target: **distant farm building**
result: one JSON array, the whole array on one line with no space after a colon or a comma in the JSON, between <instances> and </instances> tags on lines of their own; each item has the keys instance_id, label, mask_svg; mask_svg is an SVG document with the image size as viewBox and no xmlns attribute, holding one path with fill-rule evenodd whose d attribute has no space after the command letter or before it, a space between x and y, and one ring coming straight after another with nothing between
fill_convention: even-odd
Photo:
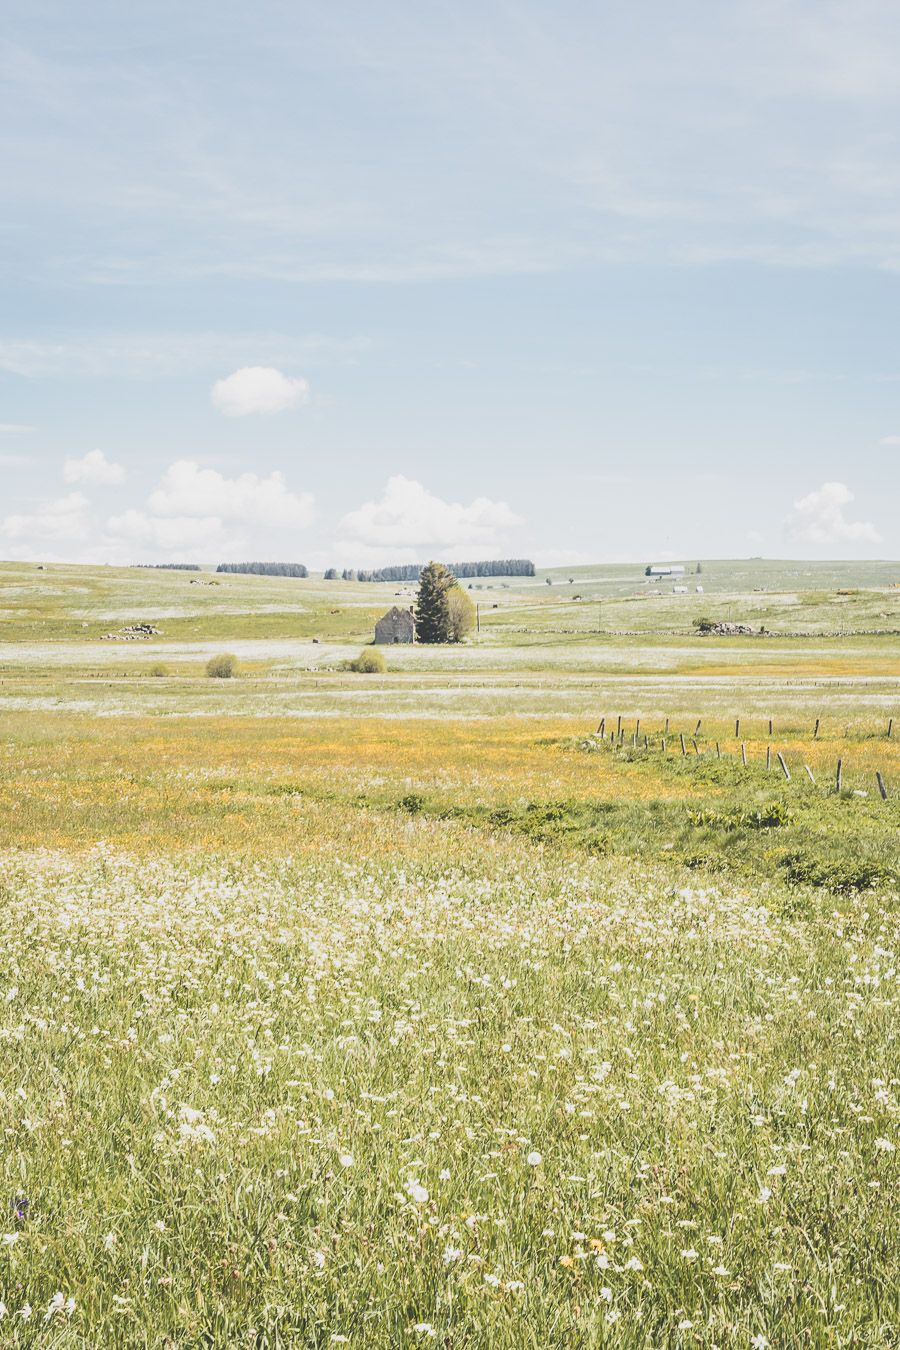
<instances>
[{"instance_id":1,"label":"distant farm building","mask_svg":"<svg viewBox=\"0 0 900 1350\"><path fill-rule=\"evenodd\" d=\"M686 568L682 565L650 565L645 570L645 576L652 577L665 577L679 575L683 575Z\"/></svg>"},{"instance_id":2,"label":"distant farm building","mask_svg":"<svg viewBox=\"0 0 900 1350\"><path fill-rule=\"evenodd\" d=\"M375 643L385 645L404 643L413 643L415 639L415 618L412 608L404 609L393 606L375 625Z\"/></svg>"}]
</instances>

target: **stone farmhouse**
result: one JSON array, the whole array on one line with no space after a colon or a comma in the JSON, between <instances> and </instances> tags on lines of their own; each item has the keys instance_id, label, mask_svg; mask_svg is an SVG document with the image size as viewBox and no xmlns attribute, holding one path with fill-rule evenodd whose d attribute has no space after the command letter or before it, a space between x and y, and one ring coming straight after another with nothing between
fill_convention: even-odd
<instances>
[{"instance_id":1,"label":"stone farmhouse","mask_svg":"<svg viewBox=\"0 0 900 1350\"><path fill-rule=\"evenodd\" d=\"M375 644L386 644L413 643L415 639L415 618L413 608L403 609L394 606L375 624Z\"/></svg>"}]
</instances>

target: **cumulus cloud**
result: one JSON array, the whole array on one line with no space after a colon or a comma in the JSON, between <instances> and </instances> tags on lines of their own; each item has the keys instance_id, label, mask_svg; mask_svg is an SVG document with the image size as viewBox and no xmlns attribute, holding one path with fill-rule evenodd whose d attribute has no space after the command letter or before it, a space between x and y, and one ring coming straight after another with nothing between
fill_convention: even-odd
<instances>
[{"instance_id":1,"label":"cumulus cloud","mask_svg":"<svg viewBox=\"0 0 900 1350\"><path fill-rule=\"evenodd\" d=\"M798 542L823 545L847 542L881 542L881 536L873 523L847 520L844 509L854 500L854 495L844 483L828 482L795 502L793 511L786 520L789 537Z\"/></svg>"},{"instance_id":2,"label":"cumulus cloud","mask_svg":"<svg viewBox=\"0 0 900 1350\"><path fill-rule=\"evenodd\" d=\"M98 448L87 453L80 459L66 458L63 468L63 478L68 483L82 482L109 485L121 484L125 479L126 472L123 466L107 459L103 451Z\"/></svg>"},{"instance_id":3,"label":"cumulus cloud","mask_svg":"<svg viewBox=\"0 0 900 1350\"><path fill-rule=\"evenodd\" d=\"M263 478L249 471L232 479L190 460L179 460L168 467L158 487L149 497L148 506L154 515L165 517L217 518L221 520L233 520L274 528L303 528L313 519L313 497L307 493L294 493L289 490L282 474L276 471Z\"/></svg>"},{"instance_id":4,"label":"cumulus cloud","mask_svg":"<svg viewBox=\"0 0 900 1350\"><path fill-rule=\"evenodd\" d=\"M458 561L460 550L494 551L500 548L508 530L525 522L504 502L478 497L468 505L446 501L432 494L420 483L400 475L390 477L380 499L366 503L343 517L338 528L342 541L341 547L361 546L376 550L388 549L407 551L419 555L428 552L452 554Z\"/></svg>"},{"instance_id":5,"label":"cumulus cloud","mask_svg":"<svg viewBox=\"0 0 900 1350\"><path fill-rule=\"evenodd\" d=\"M130 557L136 556L205 562L218 561L244 554L296 546L293 539L288 546L283 531L295 531L308 525L313 519L313 499L310 494L291 492L279 471L263 476L248 472L232 478L190 460L179 460L170 465L142 508L133 508L109 517L106 523L107 546L119 554L126 548Z\"/></svg>"},{"instance_id":6,"label":"cumulus cloud","mask_svg":"<svg viewBox=\"0 0 900 1350\"><path fill-rule=\"evenodd\" d=\"M241 368L213 385L210 394L212 404L226 416L237 417L253 414L273 414L284 410L298 403L306 402L309 394L309 383L301 377L288 377L276 368L255 366Z\"/></svg>"},{"instance_id":7,"label":"cumulus cloud","mask_svg":"<svg viewBox=\"0 0 900 1350\"><path fill-rule=\"evenodd\" d=\"M123 513L109 517L105 526L113 544L128 545L129 556L134 556L149 549L154 555L162 554L183 561L214 561L219 553L242 544L243 540L229 531L218 516L182 516L158 517L137 509L129 509Z\"/></svg>"},{"instance_id":8,"label":"cumulus cloud","mask_svg":"<svg viewBox=\"0 0 900 1350\"><path fill-rule=\"evenodd\" d=\"M69 541L81 541L88 536L91 526L88 498L78 492L72 492L62 497L41 502L33 512L7 515L0 522L0 538L14 542L24 542L39 554L42 544Z\"/></svg>"},{"instance_id":9,"label":"cumulus cloud","mask_svg":"<svg viewBox=\"0 0 900 1350\"><path fill-rule=\"evenodd\" d=\"M171 464L147 499L98 520L87 499L79 490L0 519L0 552L8 557L122 563L145 560L211 562L267 552L281 558L297 549L297 531L311 523L314 513L311 494L292 492L278 471L262 476L250 472L231 477L187 459ZM109 464L99 451L73 463L80 477L102 482L120 482L108 472L121 467Z\"/></svg>"}]
</instances>

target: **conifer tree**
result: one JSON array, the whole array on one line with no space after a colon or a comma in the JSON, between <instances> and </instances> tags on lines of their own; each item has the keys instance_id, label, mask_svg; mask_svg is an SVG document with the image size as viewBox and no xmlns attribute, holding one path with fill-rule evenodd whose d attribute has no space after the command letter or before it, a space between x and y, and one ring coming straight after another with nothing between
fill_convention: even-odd
<instances>
[{"instance_id":1,"label":"conifer tree","mask_svg":"<svg viewBox=\"0 0 900 1350\"><path fill-rule=\"evenodd\" d=\"M420 575L416 609L416 639L423 643L443 643L451 640L451 627L449 593L456 585L456 578L443 564L431 561L423 568Z\"/></svg>"}]
</instances>

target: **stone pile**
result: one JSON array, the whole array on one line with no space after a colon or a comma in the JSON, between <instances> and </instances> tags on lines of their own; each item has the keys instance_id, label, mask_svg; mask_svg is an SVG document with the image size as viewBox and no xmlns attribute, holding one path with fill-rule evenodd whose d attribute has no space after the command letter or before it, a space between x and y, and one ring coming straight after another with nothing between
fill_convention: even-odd
<instances>
[{"instance_id":1,"label":"stone pile","mask_svg":"<svg viewBox=\"0 0 900 1350\"><path fill-rule=\"evenodd\" d=\"M123 627L117 632L111 632L103 635L101 640L122 641L146 640L162 631L150 623L139 623Z\"/></svg>"}]
</instances>

